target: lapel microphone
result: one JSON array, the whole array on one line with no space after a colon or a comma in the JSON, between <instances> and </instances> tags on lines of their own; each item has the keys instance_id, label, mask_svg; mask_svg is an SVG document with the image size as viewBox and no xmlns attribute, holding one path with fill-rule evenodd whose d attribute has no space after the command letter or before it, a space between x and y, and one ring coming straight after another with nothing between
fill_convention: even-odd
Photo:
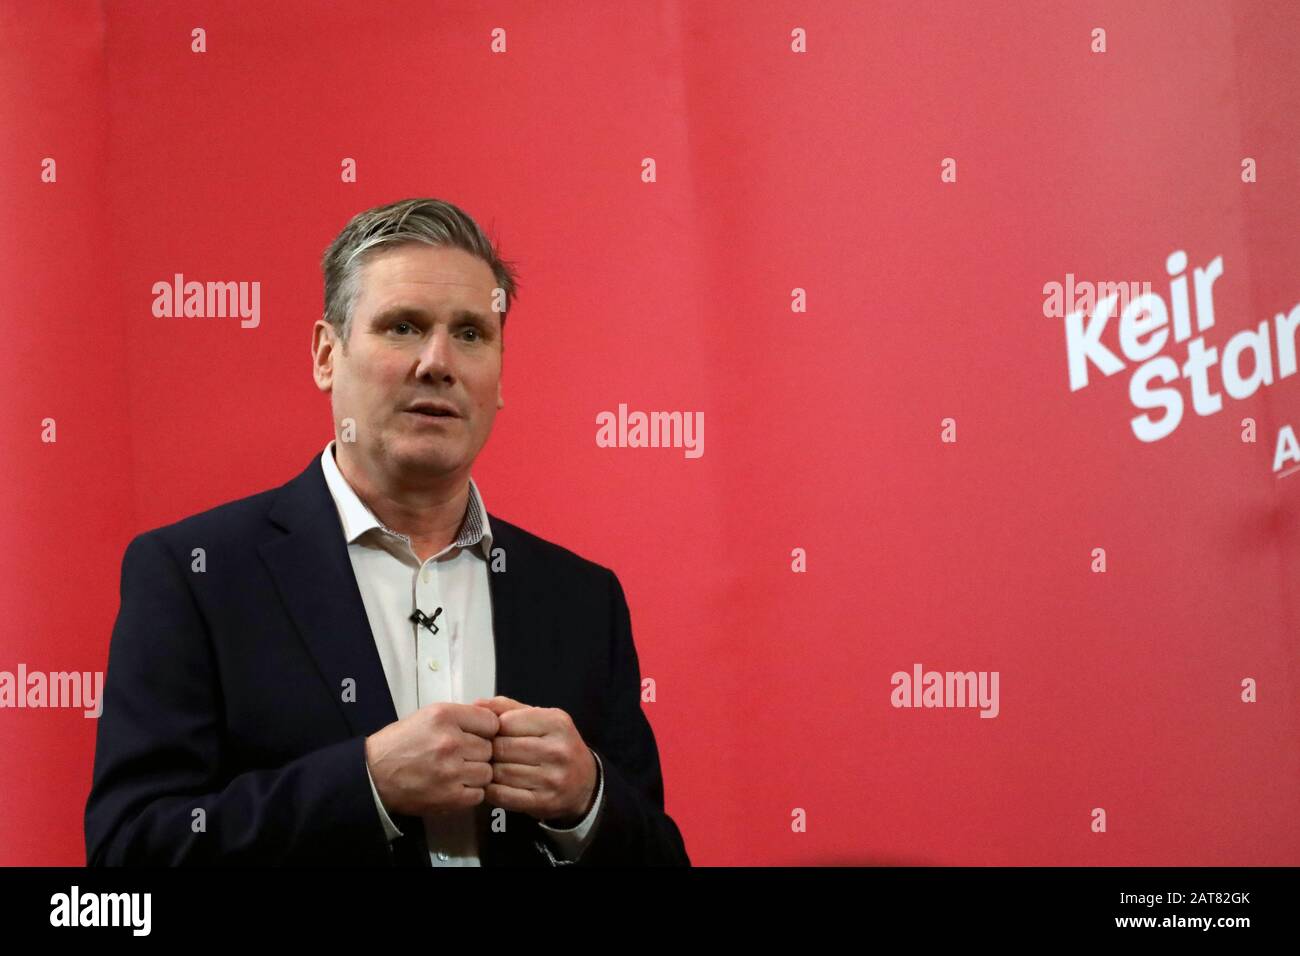
<instances>
[{"instance_id":1,"label":"lapel microphone","mask_svg":"<svg viewBox=\"0 0 1300 956\"><path fill-rule=\"evenodd\" d=\"M435 635L440 631L435 622L436 619L442 611L442 607L437 607L432 616L427 616L417 607L413 613L409 616L408 620L419 625L423 626Z\"/></svg>"}]
</instances>

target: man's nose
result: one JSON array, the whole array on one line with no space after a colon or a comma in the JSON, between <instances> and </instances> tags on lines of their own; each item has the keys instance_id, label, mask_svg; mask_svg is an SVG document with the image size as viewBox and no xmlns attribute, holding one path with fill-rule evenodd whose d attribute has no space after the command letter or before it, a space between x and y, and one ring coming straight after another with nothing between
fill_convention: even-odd
<instances>
[{"instance_id":1,"label":"man's nose","mask_svg":"<svg viewBox=\"0 0 1300 956\"><path fill-rule=\"evenodd\" d=\"M452 352L450 331L444 326L435 326L422 345L416 372L417 377L426 377L439 378L452 374Z\"/></svg>"}]
</instances>

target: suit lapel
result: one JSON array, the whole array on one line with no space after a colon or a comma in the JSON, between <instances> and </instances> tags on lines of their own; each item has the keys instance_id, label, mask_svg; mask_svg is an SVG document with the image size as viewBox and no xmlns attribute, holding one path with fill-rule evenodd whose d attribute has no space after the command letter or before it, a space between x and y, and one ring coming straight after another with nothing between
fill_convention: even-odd
<instances>
[{"instance_id":1,"label":"suit lapel","mask_svg":"<svg viewBox=\"0 0 1300 956\"><path fill-rule=\"evenodd\" d=\"M505 570L494 571L490 560L488 574L492 608L492 622L495 663L495 694L530 703L526 696L527 678L530 669L521 658L525 642L518 630L520 594L518 564L512 571L511 561L517 562L521 557L514 546L517 542L512 529L506 522L488 512L493 534L492 550L502 549L505 561Z\"/></svg>"},{"instance_id":2,"label":"suit lapel","mask_svg":"<svg viewBox=\"0 0 1300 956\"><path fill-rule=\"evenodd\" d=\"M493 632L495 656L495 693L531 706L553 706L554 686L552 671L553 663L549 658L556 636L548 623L553 616L547 612L544 592L538 578L550 570L535 560L521 530L489 513L494 538L492 550L503 549L506 569L493 572L489 562L489 584L493 609Z\"/></svg>"},{"instance_id":3,"label":"suit lapel","mask_svg":"<svg viewBox=\"0 0 1300 956\"><path fill-rule=\"evenodd\" d=\"M370 735L398 718L348 554L337 512L318 459L284 487L267 517L288 533L262 545L259 549L291 618L354 734ZM345 682L351 680L356 699L344 700Z\"/></svg>"}]
</instances>

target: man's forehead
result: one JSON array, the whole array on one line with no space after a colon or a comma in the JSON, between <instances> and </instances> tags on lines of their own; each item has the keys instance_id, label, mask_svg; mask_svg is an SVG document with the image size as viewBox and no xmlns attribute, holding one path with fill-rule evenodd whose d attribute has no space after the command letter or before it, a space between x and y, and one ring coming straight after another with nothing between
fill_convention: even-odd
<instances>
[{"instance_id":1,"label":"man's forehead","mask_svg":"<svg viewBox=\"0 0 1300 956\"><path fill-rule=\"evenodd\" d=\"M408 244L384 251L366 260L362 271L366 278L387 283L405 283L423 285L455 285L471 288L478 288L485 285L490 289L495 283L491 268L481 259L455 247L435 247Z\"/></svg>"},{"instance_id":2,"label":"man's forehead","mask_svg":"<svg viewBox=\"0 0 1300 956\"><path fill-rule=\"evenodd\" d=\"M420 270L408 272L397 272L380 278L383 285L390 286L454 287L474 291L484 291L490 294L493 283L467 279L463 274L451 273L432 273Z\"/></svg>"},{"instance_id":3,"label":"man's forehead","mask_svg":"<svg viewBox=\"0 0 1300 956\"><path fill-rule=\"evenodd\" d=\"M495 284L490 277L480 280L452 270L404 267L376 273L366 277L363 282L359 306L372 306L377 310L385 311L396 305L414 305L421 301L450 299L460 303L480 305L491 299Z\"/></svg>"}]
</instances>

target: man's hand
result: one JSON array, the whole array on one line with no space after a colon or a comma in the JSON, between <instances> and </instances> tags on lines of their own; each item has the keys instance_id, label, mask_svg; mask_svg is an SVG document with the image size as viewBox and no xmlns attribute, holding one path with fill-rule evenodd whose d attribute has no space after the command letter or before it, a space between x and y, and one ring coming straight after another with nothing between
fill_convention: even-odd
<instances>
[{"instance_id":1,"label":"man's hand","mask_svg":"<svg viewBox=\"0 0 1300 956\"><path fill-rule=\"evenodd\" d=\"M519 811L556 827L573 827L591 810L597 784L597 768L594 756L579 734L570 716L561 709L531 707L507 697L476 700L474 705L490 709L499 719L499 728L492 742L493 780L485 787L487 803L510 810Z\"/></svg>"},{"instance_id":2,"label":"man's hand","mask_svg":"<svg viewBox=\"0 0 1300 956\"><path fill-rule=\"evenodd\" d=\"M493 752L491 740L497 731L498 717L488 708L453 703L431 703L367 737L365 744L366 760L383 806L397 813L415 816L475 806L488 798L484 787L494 779L490 763Z\"/></svg>"}]
</instances>

